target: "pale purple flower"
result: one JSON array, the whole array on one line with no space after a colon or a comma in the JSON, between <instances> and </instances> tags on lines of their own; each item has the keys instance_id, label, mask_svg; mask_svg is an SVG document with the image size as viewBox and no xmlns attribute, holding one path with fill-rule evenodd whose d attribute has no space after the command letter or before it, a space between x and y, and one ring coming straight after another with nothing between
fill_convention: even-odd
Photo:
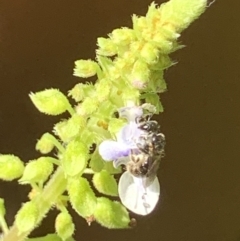
<instances>
[{"instance_id":1,"label":"pale purple flower","mask_svg":"<svg viewBox=\"0 0 240 241\"><path fill-rule=\"evenodd\" d=\"M124 117L128 120L128 124L127 124L121 129L117 135L117 140L106 140L102 142L99 146L99 152L102 157L105 161L112 161L115 168L121 165L127 165L130 159L130 153L132 149L137 149L136 142L140 136L144 131L139 129L135 119L143 116L143 108L140 106L132 106L130 107L124 107L119 110L120 117ZM130 172L125 171L120 178L118 186L119 196L122 202L128 209L137 214L142 215L147 215L153 211L158 201L160 192L160 187L159 182L157 176L154 181L147 186L145 184L144 178L138 177L133 176Z\"/></svg>"},{"instance_id":2,"label":"pale purple flower","mask_svg":"<svg viewBox=\"0 0 240 241\"><path fill-rule=\"evenodd\" d=\"M119 114L119 115L121 118L125 118L130 122L135 122L136 120L136 118L141 117L143 114L143 110L142 106L126 106L128 107L123 107L118 110Z\"/></svg>"},{"instance_id":3,"label":"pale purple flower","mask_svg":"<svg viewBox=\"0 0 240 241\"><path fill-rule=\"evenodd\" d=\"M124 157L128 157L131 149L137 148L135 142L135 141L137 137L138 139L142 132L141 130L137 128L137 124L136 123L131 121L130 123L126 125L121 129L117 135L117 139L116 141L112 140L106 140L102 142L99 146L99 152L102 157L105 161L117 161L119 158ZM114 166L116 166L115 163Z\"/></svg>"}]
</instances>

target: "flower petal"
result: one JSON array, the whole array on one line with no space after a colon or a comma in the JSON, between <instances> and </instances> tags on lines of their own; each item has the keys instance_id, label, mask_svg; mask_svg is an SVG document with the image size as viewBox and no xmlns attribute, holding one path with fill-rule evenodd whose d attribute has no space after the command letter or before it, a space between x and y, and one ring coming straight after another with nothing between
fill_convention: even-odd
<instances>
[{"instance_id":1,"label":"flower petal","mask_svg":"<svg viewBox=\"0 0 240 241\"><path fill-rule=\"evenodd\" d=\"M125 118L130 122L131 121L135 122L135 121L137 117L141 117L143 114L143 110L141 106L126 106L128 107L123 107L118 110L119 114L120 117Z\"/></svg>"},{"instance_id":2,"label":"flower petal","mask_svg":"<svg viewBox=\"0 0 240 241\"><path fill-rule=\"evenodd\" d=\"M118 159L120 157L124 156L128 156L130 151L130 148L122 143L117 142L112 140L105 140L107 141L103 141L99 146L99 153L101 156L105 161L109 161Z\"/></svg>"},{"instance_id":3,"label":"flower petal","mask_svg":"<svg viewBox=\"0 0 240 241\"><path fill-rule=\"evenodd\" d=\"M119 181L118 189L120 198L124 206L128 208L131 211L137 214L142 215L147 215L151 213L154 209L157 203L158 203L160 192L160 186L157 176L154 180L148 187L144 188L144 187L145 186L137 184L135 179L129 172L124 172L121 177ZM138 179L137 181L141 181L141 178L136 178Z\"/></svg>"},{"instance_id":4,"label":"flower petal","mask_svg":"<svg viewBox=\"0 0 240 241\"><path fill-rule=\"evenodd\" d=\"M137 124L136 123L131 121L131 122L123 127L119 132L117 136L117 141L120 143L122 143L129 146L129 148L133 149L137 147L136 146L135 140L139 138L139 137L143 131L139 129Z\"/></svg>"}]
</instances>

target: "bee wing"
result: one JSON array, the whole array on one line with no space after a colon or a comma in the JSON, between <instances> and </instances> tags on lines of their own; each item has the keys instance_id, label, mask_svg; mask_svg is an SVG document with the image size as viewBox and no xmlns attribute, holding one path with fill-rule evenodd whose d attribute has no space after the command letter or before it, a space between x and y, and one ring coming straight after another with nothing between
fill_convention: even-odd
<instances>
[{"instance_id":1,"label":"bee wing","mask_svg":"<svg viewBox=\"0 0 240 241\"><path fill-rule=\"evenodd\" d=\"M159 178L155 178L153 182L148 186L144 187L142 178L137 178L133 176L128 172L124 172L121 177L119 181L118 189L120 198L123 205L133 212L140 215L147 215L151 213L154 209L157 203L158 203L160 192L160 185L158 179Z\"/></svg>"},{"instance_id":2,"label":"bee wing","mask_svg":"<svg viewBox=\"0 0 240 241\"><path fill-rule=\"evenodd\" d=\"M144 186L147 187L155 180L157 173L160 163L160 157L154 159L151 157L152 162L148 171L146 177L143 177Z\"/></svg>"}]
</instances>

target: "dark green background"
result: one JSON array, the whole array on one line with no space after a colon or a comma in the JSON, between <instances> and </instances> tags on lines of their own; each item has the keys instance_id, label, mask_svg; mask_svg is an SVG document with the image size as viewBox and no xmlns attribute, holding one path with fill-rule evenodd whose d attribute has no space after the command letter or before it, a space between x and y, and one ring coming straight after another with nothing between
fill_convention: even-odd
<instances>
[{"instance_id":1,"label":"dark green background","mask_svg":"<svg viewBox=\"0 0 240 241\"><path fill-rule=\"evenodd\" d=\"M162 129L167 138L166 155L159 172L161 184L161 199L155 211L147 217L136 217L139 225L133 230L116 231L103 228L96 224L89 228L83 219L77 216L73 216L77 227L75 240L92 241L121 241L125 240L138 241L237 241L240 237L240 74L239 66L240 62L240 2L236 0L217 0L208 10L182 34L180 41L188 47L173 54L172 58L180 63L166 71L165 75L169 90L161 96L165 111L160 117ZM131 14L145 15L150 0L111 0L68 0L0 0L0 153L14 153L26 161L40 156L34 149L36 141L42 133L51 130L52 126L60 118L44 116L36 111L29 99L28 93L51 87L59 88L65 93L80 80L72 75L75 60L93 58L97 37L104 36L115 28L122 26L131 26ZM6 197L8 213L8 221L12 223L14 215L26 198L29 188L19 186L14 183L1 183L0 196ZM35 231L33 235L43 235L53 230L55 212L51 212L51 218L45 219L41 227Z\"/></svg>"}]
</instances>

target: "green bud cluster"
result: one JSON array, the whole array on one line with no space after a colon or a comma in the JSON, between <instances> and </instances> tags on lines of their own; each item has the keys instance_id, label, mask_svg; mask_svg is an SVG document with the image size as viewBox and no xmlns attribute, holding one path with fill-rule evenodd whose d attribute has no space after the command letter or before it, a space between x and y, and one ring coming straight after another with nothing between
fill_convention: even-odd
<instances>
[{"instance_id":1,"label":"green bud cluster","mask_svg":"<svg viewBox=\"0 0 240 241\"><path fill-rule=\"evenodd\" d=\"M99 195L118 196L117 185L114 175L122 171L114 168L111 162L104 162L98 152L98 146L104 139L114 139L121 128L126 124L126 120L118 119L115 114L119 108L130 105L137 105L148 103L156 107L156 113L163 112L163 107L160 101L159 94L165 91L167 86L163 76L165 70L175 63L170 59L169 54L182 47L177 41L181 32L205 10L208 0L170 0L159 7L152 3L149 7L146 16L132 15L133 28L121 28L113 30L107 38L99 37L97 41L96 60L79 60L75 61L74 75L82 78L95 77L95 84L89 82L76 84L67 94L76 102L73 107L67 97L57 89L48 89L35 93L30 93L30 99L39 111L48 115L60 115L67 111L71 116L55 124L53 128L53 134L49 133L43 134L36 144L36 149L43 154L48 154L53 151L57 158L46 156L29 161L25 166L19 158L13 155L0 155L0 178L7 181L19 178L19 184L30 184L37 195L31 195L31 201L25 203L17 214L14 227L10 230L9 235L13 240L22 240L36 227L47 212L53 206L58 207L61 211L56 218L55 227L57 235L43 237L43 240L60 240L70 240L74 232L74 225L71 217L67 210L67 204L62 201L62 194L67 191L67 199L75 211L89 222L95 220L104 227L111 228L128 228L130 223L129 213L123 205L106 197L99 197ZM92 179L83 177L82 174L93 174Z\"/></svg>"}]
</instances>

